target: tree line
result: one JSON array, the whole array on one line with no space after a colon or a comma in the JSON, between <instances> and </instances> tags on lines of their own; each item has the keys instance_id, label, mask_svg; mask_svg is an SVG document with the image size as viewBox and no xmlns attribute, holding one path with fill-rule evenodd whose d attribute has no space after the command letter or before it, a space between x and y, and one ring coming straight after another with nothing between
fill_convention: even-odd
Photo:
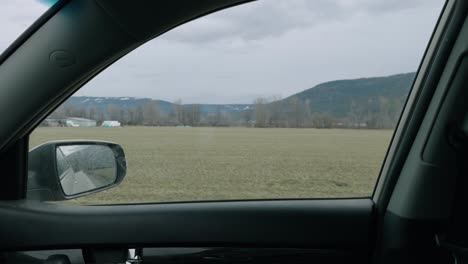
<instances>
[{"instance_id":1,"label":"tree line","mask_svg":"<svg viewBox=\"0 0 468 264\"><path fill-rule=\"evenodd\" d=\"M302 100L297 97L292 97L282 100L275 98L268 100L264 98L257 98L254 103L254 110L253 112L255 121L254 127L276 127L299 128L331 128L335 127L350 128L368 128L381 129L394 128L399 118L404 102L404 98L394 98L380 97L359 101L351 100L348 110L345 114L339 115L319 111L314 109L314 106L309 99Z\"/></svg>"},{"instance_id":2,"label":"tree line","mask_svg":"<svg viewBox=\"0 0 468 264\"><path fill-rule=\"evenodd\" d=\"M296 97L291 97L283 100L277 97L269 98L260 97L255 99L253 105L237 111L227 109L221 105L216 105L214 111L202 111L202 105L196 104L183 104L181 100L176 100L168 111L161 108L158 101L149 101L145 103L125 108L115 104L110 104L103 106L77 107L68 103L64 104L51 114L49 118L60 119L67 117L76 117L96 120L98 124L106 120L118 120L122 125L165 126L201 126L224 127L237 126L267 128L331 128L335 127L354 128L394 128L399 117L403 104L403 98L395 98L379 97L362 101L351 100L347 113L341 116L331 113L326 113L316 110L310 100Z\"/></svg>"}]
</instances>

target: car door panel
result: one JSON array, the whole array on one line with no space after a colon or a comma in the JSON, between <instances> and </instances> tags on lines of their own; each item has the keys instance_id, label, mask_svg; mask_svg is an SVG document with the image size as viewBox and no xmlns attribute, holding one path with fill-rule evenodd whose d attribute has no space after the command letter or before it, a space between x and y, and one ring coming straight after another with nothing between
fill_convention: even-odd
<instances>
[{"instance_id":1,"label":"car door panel","mask_svg":"<svg viewBox=\"0 0 468 264\"><path fill-rule=\"evenodd\" d=\"M370 199L338 199L330 200L241 201L223 202L181 203L97 206L79 206L28 201L0 202L0 214L7 216L0 219L0 236L11 238L0 242L0 249L5 250L20 249L31 250L35 249L80 248L100 248L187 247L230 248L228 252L233 256L240 257L249 255L238 251L243 248L253 248L281 255L290 253L279 250L268 250L268 248L308 249L302 254L335 261L335 258L365 261L369 257L372 238L373 214L373 204ZM209 251L217 258L220 251ZM202 257L196 254L193 259Z\"/></svg>"}]
</instances>

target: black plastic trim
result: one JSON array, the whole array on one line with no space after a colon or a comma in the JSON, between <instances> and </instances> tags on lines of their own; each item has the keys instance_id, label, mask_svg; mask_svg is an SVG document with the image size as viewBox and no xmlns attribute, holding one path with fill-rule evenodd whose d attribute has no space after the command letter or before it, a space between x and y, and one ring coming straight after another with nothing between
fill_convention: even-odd
<instances>
[{"instance_id":1,"label":"black plastic trim","mask_svg":"<svg viewBox=\"0 0 468 264\"><path fill-rule=\"evenodd\" d=\"M413 104L406 103L405 109L409 107L409 113L407 119L398 121L402 131L400 139L392 139L392 143L397 145L393 159L384 161L389 163L389 167L387 171L386 175L380 175L378 181L383 181L381 188L382 192L375 198L376 188L373 195L378 216L382 217L386 210L398 178L426 113L428 107L446 64L456 39L465 19L467 8L467 3L463 1L456 1L448 22L435 49L435 54L432 56L427 68L427 72L420 72L422 63L419 67L417 77L422 74L422 80L414 100ZM431 54L425 54L424 57L426 57Z\"/></svg>"},{"instance_id":2,"label":"black plastic trim","mask_svg":"<svg viewBox=\"0 0 468 264\"><path fill-rule=\"evenodd\" d=\"M343 200L236 202L162 204L105 206L79 206L45 203L30 201L0 202L0 237L8 238L0 242L0 250L27 250L93 247L97 248L120 247L125 246L136 248L155 246L176 247L247 247L282 247L330 249L368 250L373 240L373 202L369 199Z\"/></svg>"},{"instance_id":3,"label":"black plastic trim","mask_svg":"<svg viewBox=\"0 0 468 264\"><path fill-rule=\"evenodd\" d=\"M8 147L7 149L0 152L0 164L1 170L0 177L2 181L0 185L0 200L13 200L24 199L26 195L26 190L28 159L27 161L28 153L29 137L22 137L13 144Z\"/></svg>"}]
</instances>

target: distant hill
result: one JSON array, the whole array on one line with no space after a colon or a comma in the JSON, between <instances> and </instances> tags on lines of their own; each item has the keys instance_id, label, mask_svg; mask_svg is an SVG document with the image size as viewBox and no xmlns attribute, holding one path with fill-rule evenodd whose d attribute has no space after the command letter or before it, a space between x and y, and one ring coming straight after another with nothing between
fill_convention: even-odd
<instances>
[{"instance_id":1,"label":"distant hill","mask_svg":"<svg viewBox=\"0 0 468 264\"><path fill-rule=\"evenodd\" d=\"M293 97L297 97L302 101L309 100L312 112L326 113L338 117L343 117L350 109L352 104L373 106L372 102L377 102L379 97L395 99L404 99L407 95L416 73L406 73L382 77L364 78L345 80L339 80L322 83L311 88L290 96L281 101L286 101ZM67 100L66 104L78 109L83 107L87 110L93 107L105 112L108 105L114 105L118 106L122 109L126 109L139 106L149 102L156 102L162 111L169 112L174 108L174 104L170 102L162 100L153 100L149 98L125 97L101 97L73 96ZM232 112L239 112L244 110L253 108L254 104L200 104L201 113L213 113L217 111Z\"/></svg>"},{"instance_id":2,"label":"distant hill","mask_svg":"<svg viewBox=\"0 0 468 264\"><path fill-rule=\"evenodd\" d=\"M352 104L365 106L374 111L377 106L379 97L383 98L403 100L406 98L415 76L414 72L410 73L400 74L383 77L363 78L347 80L339 80L322 83L314 87L293 95L282 100L287 100L293 97L297 97L302 101L309 100L312 111L329 114L336 117L344 117L350 111Z\"/></svg>"},{"instance_id":3,"label":"distant hill","mask_svg":"<svg viewBox=\"0 0 468 264\"><path fill-rule=\"evenodd\" d=\"M65 103L66 106L70 106L79 109L83 107L87 110L93 107L101 111L106 112L108 105L115 105L122 109L128 109L132 107L136 107L152 101L158 102L159 106L162 110L167 111L171 109L172 103L166 101L160 100L153 100L149 98L125 97L99 97L77 96L71 96Z\"/></svg>"},{"instance_id":4,"label":"distant hill","mask_svg":"<svg viewBox=\"0 0 468 264\"><path fill-rule=\"evenodd\" d=\"M117 106L121 109L126 110L133 107L143 106L144 104L152 102L157 103L161 111L165 112L169 112L173 110L176 104L162 100L154 100L149 98L127 97L100 97L78 96L71 96L65 103L66 106L70 106L79 109L84 107L87 111L93 107L103 112L106 112L109 105ZM215 113L216 111L235 112L239 112L246 109L248 109L253 106L249 104L201 104L200 107L202 113ZM188 107L193 104L184 104Z\"/></svg>"}]
</instances>

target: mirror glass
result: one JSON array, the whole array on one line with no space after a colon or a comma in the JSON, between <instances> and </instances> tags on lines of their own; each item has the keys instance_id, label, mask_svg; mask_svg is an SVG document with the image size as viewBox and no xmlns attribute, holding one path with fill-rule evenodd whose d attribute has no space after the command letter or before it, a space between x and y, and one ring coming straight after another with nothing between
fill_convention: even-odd
<instances>
[{"instance_id":1,"label":"mirror glass","mask_svg":"<svg viewBox=\"0 0 468 264\"><path fill-rule=\"evenodd\" d=\"M117 168L114 153L110 147L103 145L72 145L58 146L56 149L57 169L63 191L68 196L99 189L112 184L116 181L117 173Z\"/></svg>"}]
</instances>

